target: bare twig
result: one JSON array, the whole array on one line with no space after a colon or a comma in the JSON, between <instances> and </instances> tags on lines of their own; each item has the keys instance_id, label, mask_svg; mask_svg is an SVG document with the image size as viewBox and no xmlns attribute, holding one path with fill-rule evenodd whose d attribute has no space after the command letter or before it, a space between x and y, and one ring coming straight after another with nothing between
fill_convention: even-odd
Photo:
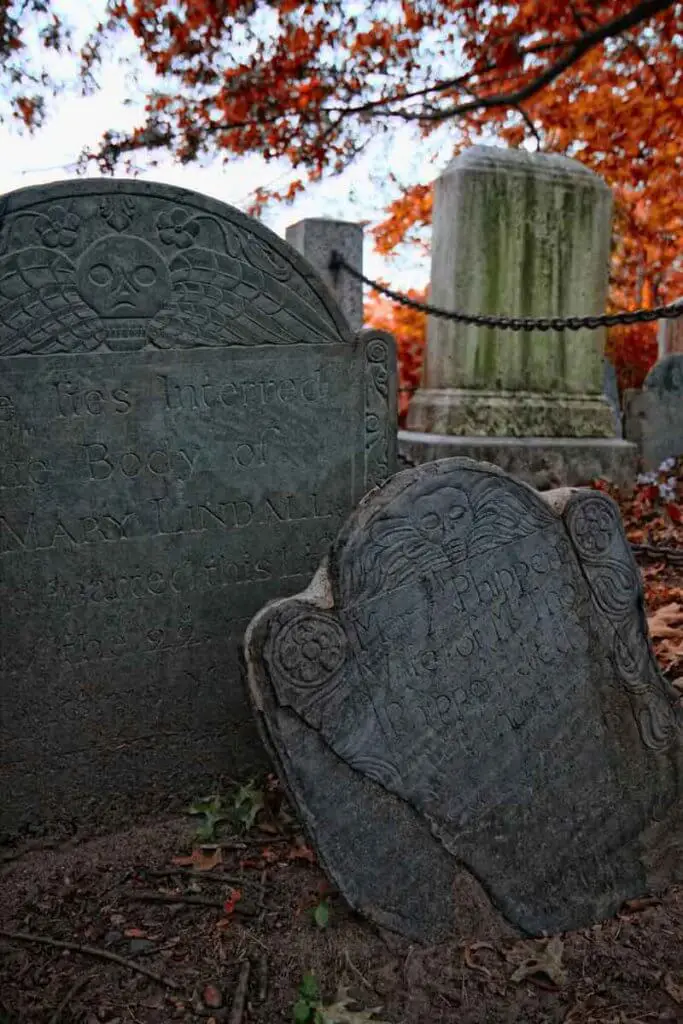
<instances>
[{"instance_id":1,"label":"bare twig","mask_svg":"<svg viewBox=\"0 0 683 1024\"><path fill-rule=\"evenodd\" d=\"M206 881L216 883L226 883L235 886L242 886L250 884L248 880L216 871L200 871L188 868L171 868L167 869L159 870L144 869L144 876L151 878L156 878L163 879L177 876L189 878L199 881Z\"/></svg>"},{"instance_id":2,"label":"bare twig","mask_svg":"<svg viewBox=\"0 0 683 1024\"><path fill-rule=\"evenodd\" d=\"M268 961L267 957L264 953L259 959L259 976L258 999L259 1003L264 1003L267 997L268 979Z\"/></svg>"},{"instance_id":3,"label":"bare twig","mask_svg":"<svg viewBox=\"0 0 683 1024\"><path fill-rule=\"evenodd\" d=\"M68 991L49 1020L49 1024L58 1024L63 1011L69 1006L75 997L92 979L94 975L94 971L89 971L75 982Z\"/></svg>"},{"instance_id":4,"label":"bare twig","mask_svg":"<svg viewBox=\"0 0 683 1024\"><path fill-rule=\"evenodd\" d=\"M266 868L264 868L261 873L258 899L257 903L258 909L258 921L260 925L265 917L265 896L268 872Z\"/></svg>"},{"instance_id":5,"label":"bare twig","mask_svg":"<svg viewBox=\"0 0 683 1024\"><path fill-rule=\"evenodd\" d=\"M13 941L43 945L59 949L65 949L112 962L148 977L160 984L172 989L176 989L180 987L176 982L120 955L99 948L66 941L58 940L45 936L29 933L15 932L0 930L0 937Z\"/></svg>"},{"instance_id":6,"label":"bare twig","mask_svg":"<svg viewBox=\"0 0 683 1024\"><path fill-rule=\"evenodd\" d=\"M362 983L365 987L374 992L376 990L372 984L368 981L356 965L352 962L347 948L344 952L344 957L348 967Z\"/></svg>"},{"instance_id":7,"label":"bare twig","mask_svg":"<svg viewBox=\"0 0 683 1024\"><path fill-rule=\"evenodd\" d=\"M294 841L294 836L264 836L247 836L242 840L229 839L220 841L209 845L231 850L245 850L250 847L259 846L270 846L290 843Z\"/></svg>"},{"instance_id":8,"label":"bare twig","mask_svg":"<svg viewBox=\"0 0 683 1024\"><path fill-rule=\"evenodd\" d=\"M250 961L248 959L243 962L233 1000L228 1024L242 1024L243 1017L246 1004L249 978L251 967Z\"/></svg>"},{"instance_id":9,"label":"bare twig","mask_svg":"<svg viewBox=\"0 0 683 1024\"><path fill-rule=\"evenodd\" d=\"M143 891L127 891L121 894L126 899L135 902L165 903L172 904L204 906L223 909L226 901L199 895L181 895ZM255 908L250 904L244 904L239 902L234 905L233 911L237 916L255 916Z\"/></svg>"}]
</instances>

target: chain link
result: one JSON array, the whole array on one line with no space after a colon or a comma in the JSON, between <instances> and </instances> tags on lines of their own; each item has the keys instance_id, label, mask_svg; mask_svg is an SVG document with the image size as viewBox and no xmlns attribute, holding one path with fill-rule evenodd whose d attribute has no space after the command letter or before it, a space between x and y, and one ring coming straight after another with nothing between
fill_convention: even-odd
<instances>
[{"instance_id":1,"label":"chain link","mask_svg":"<svg viewBox=\"0 0 683 1024\"><path fill-rule=\"evenodd\" d=\"M473 325L518 331L579 330L655 321L661 319L675 319L683 316L683 302L646 309L641 309L622 313L580 316L537 318L527 317L511 317L502 315L472 314L446 310L411 298L395 291L369 278L349 264L341 254L335 250L330 257L329 268L332 273L342 270L371 288L400 304L435 317Z\"/></svg>"}]
</instances>

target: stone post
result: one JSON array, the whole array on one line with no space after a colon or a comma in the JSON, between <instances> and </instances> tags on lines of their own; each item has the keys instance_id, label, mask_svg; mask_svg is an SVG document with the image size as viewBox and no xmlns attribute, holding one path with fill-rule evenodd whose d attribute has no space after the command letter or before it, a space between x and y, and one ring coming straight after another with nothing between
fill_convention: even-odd
<instances>
[{"instance_id":1,"label":"stone post","mask_svg":"<svg viewBox=\"0 0 683 1024\"><path fill-rule=\"evenodd\" d=\"M603 393L604 330L518 332L465 325L444 319L429 318L423 384L414 396L408 413L408 431L398 434L404 454L415 461L460 454L492 461L542 487L584 482L604 472L623 483L633 475L635 448L615 438L614 414ZM560 156L476 146L453 160L435 184L430 301L439 307L467 312L539 317L604 313L608 283L612 203L611 190L599 177L578 162Z\"/></svg>"},{"instance_id":2,"label":"stone post","mask_svg":"<svg viewBox=\"0 0 683 1024\"><path fill-rule=\"evenodd\" d=\"M683 353L683 315L674 319L663 319L659 321L658 332L658 359L660 360L671 354L679 354ZM677 304L683 305L683 298L676 300Z\"/></svg>"},{"instance_id":3,"label":"stone post","mask_svg":"<svg viewBox=\"0 0 683 1024\"><path fill-rule=\"evenodd\" d=\"M334 295L352 330L357 331L363 327L363 303L362 284L342 270L332 273L329 268L331 254L335 249L354 267L362 271L363 251L363 227L358 223L335 220L330 218L307 218L286 228L286 240L303 255L320 275Z\"/></svg>"}]
</instances>

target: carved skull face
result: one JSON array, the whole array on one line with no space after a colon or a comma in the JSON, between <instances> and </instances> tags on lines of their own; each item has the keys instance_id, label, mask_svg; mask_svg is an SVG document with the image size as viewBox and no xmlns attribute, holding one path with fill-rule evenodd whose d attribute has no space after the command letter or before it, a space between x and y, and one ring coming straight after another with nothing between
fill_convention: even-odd
<instances>
[{"instance_id":1,"label":"carved skull face","mask_svg":"<svg viewBox=\"0 0 683 1024\"><path fill-rule=\"evenodd\" d=\"M470 503L465 491L454 487L437 485L431 494L423 494L415 500L412 512L413 521L423 538L433 545L442 548L452 559L459 559L466 554L466 542L472 523L472 515Z\"/></svg>"},{"instance_id":2,"label":"carved skull face","mask_svg":"<svg viewBox=\"0 0 683 1024\"><path fill-rule=\"evenodd\" d=\"M151 318L166 304L170 295L170 276L164 261L154 248L144 240L129 235L117 235L99 239L84 252L78 265L77 278L79 291L84 301L104 318Z\"/></svg>"}]
</instances>

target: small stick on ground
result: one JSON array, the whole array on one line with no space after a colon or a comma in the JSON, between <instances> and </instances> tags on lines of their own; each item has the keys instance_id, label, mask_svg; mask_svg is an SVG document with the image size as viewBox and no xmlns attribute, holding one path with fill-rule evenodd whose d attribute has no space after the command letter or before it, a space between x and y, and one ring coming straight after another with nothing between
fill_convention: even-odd
<instances>
[{"instance_id":1,"label":"small stick on ground","mask_svg":"<svg viewBox=\"0 0 683 1024\"><path fill-rule=\"evenodd\" d=\"M94 970L88 972L76 981L71 987L50 1018L49 1024L58 1024L63 1011L69 1007L72 1001L79 992L91 981L94 976Z\"/></svg>"},{"instance_id":2,"label":"small stick on ground","mask_svg":"<svg viewBox=\"0 0 683 1024\"><path fill-rule=\"evenodd\" d=\"M139 892L131 891L120 894L125 898L134 902L167 903L172 904L206 906L223 909L226 901L198 895L180 895L143 891ZM251 904L247 905L237 902L232 911L235 915L248 916L255 916L255 910Z\"/></svg>"},{"instance_id":3,"label":"small stick on ground","mask_svg":"<svg viewBox=\"0 0 683 1024\"><path fill-rule=\"evenodd\" d=\"M264 1003L267 997L268 977L268 961L267 957L264 953L259 960L259 978L258 999L259 1003Z\"/></svg>"},{"instance_id":4,"label":"small stick on ground","mask_svg":"<svg viewBox=\"0 0 683 1024\"><path fill-rule=\"evenodd\" d=\"M265 914L265 896L268 873L266 867L261 871L259 893L257 904L258 910L258 925L262 924Z\"/></svg>"},{"instance_id":5,"label":"small stick on ground","mask_svg":"<svg viewBox=\"0 0 683 1024\"><path fill-rule=\"evenodd\" d=\"M172 989L180 989L179 984L167 977L159 974L133 961L112 952L95 947L83 945L77 943L53 939L49 937L30 933L15 932L0 930L0 938L32 944L38 944L60 949L66 949L89 956L115 963L128 969L144 975L162 985Z\"/></svg>"},{"instance_id":6,"label":"small stick on ground","mask_svg":"<svg viewBox=\"0 0 683 1024\"><path fill-rule=\"evenodd\" d=\"M291 844L296 836L264 836L245 836L243 840L228 839L219 841L211 845L222 849L237 850L251 848L258 846L271 846L285 844Z\"/></svg>"},{"instance_id":7,"label":"small stick on ground","mask_svg":"<svg viewBox=\"0 0 683 1024\"><path fill-rule=\"evenodd\" d=\"M243 1017L247 999L248 985L251 967L250 960L245 960L242 965L231 1008L228 1024L242 1024Z\"/></svg>"},{"instance_id":8,"label":"small stick on ground","mask_svg":"<svg viewBox=\"0 0 683 1024\"><path fill-rule=\"evenodd\" d=\"M362 973L351 960L348 949L345 949L344 955L347 965L356 976L363 984L367 988L371 991L377 991Z\"/></svg>"},{"instance_id":9,"label":"small stick on ground","mask_svg":"<svg viewBox=\"0 0 683 1024\"><path fill-rule=\"evenodd\" d=\"M160 879L178 876L183 877L191 878L195 880L217 883L226 883L232 885L243 886L246 884L250 884L248 880L235 876L213 871L200 871L184 868L168 869L144 869L142 873L147 877Z\"/></svg>"}]
</instances>

